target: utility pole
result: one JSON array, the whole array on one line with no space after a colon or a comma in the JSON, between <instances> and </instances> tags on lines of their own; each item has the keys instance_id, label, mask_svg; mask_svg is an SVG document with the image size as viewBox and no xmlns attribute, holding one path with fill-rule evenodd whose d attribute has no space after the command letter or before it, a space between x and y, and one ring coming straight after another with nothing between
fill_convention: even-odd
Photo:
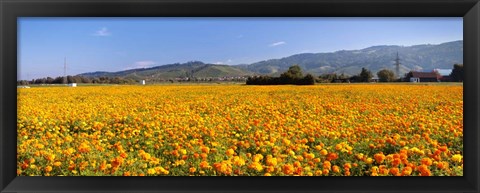
<instances>
[{"instance_id":1,"label":"utility pole","mask_svg":"<svg viewBox=\"0 0 480 193\"><path fill-rule=\"evenodd\" d=\"M66 61L66 57L64 57L64 83L67 84L68 83L66 75L67 65Z\"/></svg>"},{"instance_id":2,"label":"utility pole","mask_svg":"<svg viewBox=\"0 0 480 193\"><path fill-rule=\"evenodd\" d=\"M401 65L398 53L398 50L397 52L396 59L394 60L395 62L396 70L397 78L400 78L400 63Z\"/></svg>"}]
</instances>

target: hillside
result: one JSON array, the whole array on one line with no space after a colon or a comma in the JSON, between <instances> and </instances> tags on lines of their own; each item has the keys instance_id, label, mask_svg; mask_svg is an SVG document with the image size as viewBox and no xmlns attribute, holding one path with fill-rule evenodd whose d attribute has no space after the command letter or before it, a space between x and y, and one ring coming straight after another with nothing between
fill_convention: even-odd
<instances>
[{"instance_id":1,"label":"hillside","mask_svg":"<svg viewBox=\"0 0 480 193\"><path fill-rule=\"evenodd\" d=\"M134 69L116 72L95 72L79 74L79 75L89 77L99 77L103 76L112 77L118 77L129 78L137 80L145 79L148 80L153 80L181 78L209 78L245 76L252 75L252 73L239 68L234 66L225 65L207 64L197 61L180 64L178 63L159 66L154 67L150 68Z\"/></svg>"},{"instance_id":2,"label":"hillside","mask_svg":"<svg viewBox=\"0 0 480 193\"><path fill-rule=\"evenodd\" d=\"M411 70L422 70L429 71L435 68L452 68L453 64L458 63L463 63L463 41L454 41L436 45L418 45L405 47L401 46L375 46L359 50L345 50L329 53L308 53L293 55L285 58L262 61L245 66L240 66L246 70L262 74L277 75L287 70L290 65L297 64L306 72L318 75L325 73L344 73L348 75L358 74L363 66L374 73L385 68L395 70L394 61L397 51L402 64L400 71L403 74Z\"/></svg>"},{"instance_id":3,"label":"hillside","mask_svg":"<svg viewBox=\"0 0 480 193\"><path fill-rule=\"evenodd\" d=\"M460 40L436 45L429 45L402 46L390 45L374 46L359 50L343 50L330 53L308 53L298 54L279 59L271 59L250 64L232 65L227 65L207 64L198 61L163 65L150 68L133 69L129 70L114 72L94 72L78 74L82 76L93 77L102 77L100 76L131 78L137 80L164 80L178 78L207 78L230 77L246 76L258 74L277 76L286 71L292 65L297 64L303 69L304 73L310 73L316 75L320 75L326 73L333 73L349 75L358 74L363 66L375 74L378 70L389 69L395 72L394 60L398 51L401 64L400 73L402 75L412 70L423 71L430 71L436 68L443 68L448 69L452 68L454 63L463 63L463 41Z\"/></svg>"}]
</instances>

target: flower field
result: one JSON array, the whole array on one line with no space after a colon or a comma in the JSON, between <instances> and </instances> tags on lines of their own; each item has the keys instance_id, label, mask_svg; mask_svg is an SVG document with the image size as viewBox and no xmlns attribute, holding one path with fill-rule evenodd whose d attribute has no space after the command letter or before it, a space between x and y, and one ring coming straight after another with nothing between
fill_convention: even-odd
<instances>
[{"instance_id":1,"label":"flower field","mask_svg":"<svg viewBox=\"0 0 480 193\"><path fill-rule=\"evenodd\" d=\"M256 176L457 176L463 175L463 85L351 84L328 84L309 86L256 86L234 85L166 85L144 86L39 87L27 89L18 89L17 140L17 175L22 176L156 176L160 175L179 176L233 176L237 175Z\"/></svg>"}]
</instances>

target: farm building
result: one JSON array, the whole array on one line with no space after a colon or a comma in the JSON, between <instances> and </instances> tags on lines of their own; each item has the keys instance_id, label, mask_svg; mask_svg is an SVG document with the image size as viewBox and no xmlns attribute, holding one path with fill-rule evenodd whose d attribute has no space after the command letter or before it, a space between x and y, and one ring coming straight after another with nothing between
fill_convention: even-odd
<instances>
[{"instance_id":1,"label":"farm building","mask_svg":"<svg viewBox=\"0 0 480 193\"><path fill-rule=\"evenodd\" d=\"M68 86L71 87L76 87L77 85L77 83L69 83Z\"/></svg>"},{"instance_id":2,"label":"farm building","mask_svg":"<svg viewBox=\"0 0 480 193\"><path fill-rule=\"evenodd\" d=\"M412 82L439 82L442 76L439 73L435 72L415 72L413 71L409 73L409 81Z\"/></svg>"}]
</instances>

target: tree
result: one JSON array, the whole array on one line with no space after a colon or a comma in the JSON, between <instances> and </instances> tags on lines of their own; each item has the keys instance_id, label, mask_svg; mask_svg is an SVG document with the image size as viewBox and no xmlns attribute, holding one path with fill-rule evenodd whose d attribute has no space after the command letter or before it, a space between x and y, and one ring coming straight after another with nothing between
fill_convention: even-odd
<instances>
[{"instance_id":1,"label":"tree","mask_svg":"<svg viewBox=\"0 0 480 193\"><path fill-rule=\"evenodd\" d=\"M379 78L380 82L391 82L395 80L395 75L393 71L385 69L382 70L378 72L377 71L377 75Z\"/></svg>"},{"instance_id":2,"label":"tree","mask_svg":"<svg viewBox=\"0 0 480 193\"><path fill-rule=\"evenodd\" d=\"M464 73L463 64L454 64L454 67L450 75L454 81L459 82L463 82L464 78Z\"/></svg>"},{"instance_id":3,"label":"tree","mask_svg":"<svg viewBox=\"0 0 480 193\"><path fill-rule=\"evenodd\" d=\"M329 83L333 82L336 78L337 80L337 74L335 73L331 73L333 74L324 74L319 76L318 78L318 82Z\"/></svg>"},{"instance_id":4,"label":"tree","mask_svg":"<svg viewBox=\"0 0 480 193\"><path fill-rule=\"evenodd\" d=\"M370 82L370 80L371 80L373 76L371 72L365 68L362 68L362 70L360 74L359 73L360 81L363 82Z\"/></svg>"},{"instance_id":5,"label":"tree","mask_svg":"<svg viewBox=\"0 0 480 193\"><path fill-rule=\"evenodd\" d=\"M314 85L316 80L314 76L310 74L307 74L302 80L299 84L306 85Z\"/></svg>"},{"instance_id":6,"label":"tree","mask_svg":"<svg viewBox=\"0 0 480 193\"><path fill-rule=\"evenodd\" d=\"M300 66L296 65L292 65L294 66L290 66L288 71L282 74L281 77L283 76L286 77L293 79L299 79L303 78L302 70L301 70Z\"/></svg>"},{"instance_id":7,"label":"tree","mask_svg":"<svg viewBox=\"0 0 480 193\"><path fill-rule=\"evenodd\" d=\"M53 84L54 80L53 78L49 77L46 78L46 83L49 84Z\"/></svg>"}]
</instances>

